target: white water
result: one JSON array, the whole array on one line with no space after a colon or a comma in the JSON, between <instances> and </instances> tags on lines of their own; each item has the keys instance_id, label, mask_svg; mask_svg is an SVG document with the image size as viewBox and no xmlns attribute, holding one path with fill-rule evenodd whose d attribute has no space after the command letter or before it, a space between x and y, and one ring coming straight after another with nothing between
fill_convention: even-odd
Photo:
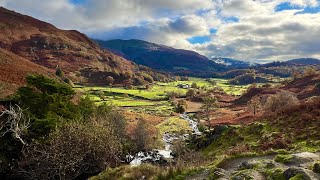
<instances>
[{"instance_id":1,"label":"white water","mask_svg":"<svg viewBox=\"0 0 320 180\"><path fill-rule=\"evenodd\" d=\"M179 139L180 138L184 139L189 136L189 134L185 134L181 136L178 136L174 134L165 133L162 139L163 139L165 146L165 148L160 150L156 149L148 152L140 152L135 155L136 156L128 155L127 158L129 162L130 160L130 165L133 166L137 166L142 164L143 162L148 161L156 162L159 161L164 158L167 159L171 159L173 158L172 154L172 150L171 148L174 141ZM193 120L185 113L180 116L180 117L188 121L190 126L195 134L200 135L201 133L198 128L198 122L194 120Z\"/></svg>"}]
</instances>

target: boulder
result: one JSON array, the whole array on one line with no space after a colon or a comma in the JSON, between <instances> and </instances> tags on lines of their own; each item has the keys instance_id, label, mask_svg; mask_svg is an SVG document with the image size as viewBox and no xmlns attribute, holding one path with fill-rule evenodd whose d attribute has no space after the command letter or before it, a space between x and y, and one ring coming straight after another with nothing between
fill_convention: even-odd
<instances>
[{"instance_id":1,"label":"boulder","mask_svg":"<svg viewBox=\"0 0 320 180\"><path fill-rule=\"evenodd\" d=\"M254 178L251 174L250 172L246 171L242 171L234 175L231 179L232 180L248 180L252 179L253 180Z\"/></svg>"},{"instance_id":2,"label":"boulder","mask_svg":"<svg viewBox=\"0 0 320 180\"><path fill-rule=\"evenodd\" d=\"M216 168L213 172L212 177L214 179L216 179L224 177L226 172L224 169L220 168Z\"/></svg>"},{"instance_id":3,"label":"boulder","mask_svg":"<svg viewBox=\"0 0 320 180\"><path fill-rule=\"evenodd\" d=\"M245 161L243 162L239 165L239 169L253 169L254 166L255 165L246 161Z\"/></svg>"},{"instance_id":4,"label":"boulder","mask_svg":"<svg viewBox=\"0 0 320 180\"><path fill-rule=\"evenodd\" d=\"M286 172L285 170L283 174L286 180L290 180L290 178L300 175L303 179L304 180L311 180L311 178L305 173L303 169L297 168L290 168L286 170Z\"/></svg>"},{"instance_id":5,"label":"boulder","mask_svg":"<svg viewBox=\"0 0 320 180\"><path fill-rule=\"evenodd\" d=\"M313 166L313 170L312 168L313 172L320 174L320 162L315 163Z\"/></svg>"}]
</instances>

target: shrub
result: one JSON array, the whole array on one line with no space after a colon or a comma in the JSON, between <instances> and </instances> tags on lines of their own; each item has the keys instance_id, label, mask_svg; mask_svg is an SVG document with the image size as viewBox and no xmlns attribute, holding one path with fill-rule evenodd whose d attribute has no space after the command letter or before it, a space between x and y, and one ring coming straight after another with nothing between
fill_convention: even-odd
<instances>
[{"instance_id":1,"label":"shrub","mask_svg":"<svg viewBox=\"0 0 320 180\"><path fill-rule=\"evenodd\" d=\"M273 95L268 98L266 103L265 106L265 111L268 113L277 113L295 106L299 105L300 103L295 94L292 93L287 91L281 91L280 93Z\"/></svg>"},{"instance_id":2,"label":"shrub","mask_svg":"<svg viewBox=\"0 0 320 180\"><path fill-rule=\"evenodd\" d=\"M134 140L138 151L143 150L144 150L148 147L147 146L149 140L149 137L147 129L148 129L146 120L145 120L142 118L140 118L136 127L134 131Z\"/></svg>"},{"instance_id":3,"label":"shrub","mask_svg":"<svg viewBox=\"0 0 320 180\"><path fill-rule=\"evenodd\" d=\"M142 164L142 165L134 167L130 166L123 166L115 168L109 168L103 172L98 175L94 177L90 178L90 180L104 180L108 179L112 180L119 179L124 179L124 174L126 175L125 179L140 179L143 177L146 179L156 179L156 175L159 174L160 174L161 170L159 167L147 164Z\"/></svg>"},{"instance_id":4,"label":"shrub","mask_svg":"<svg viewBox=\"0 0 320 180\"><path fill-rule=\"evenodd\" d=\"M62 78L64 75L64 74L61 68L59 67L61 66L57 66L56 68L56 72L55 73L58 77Z\"/></svg>"},{"instance_id":5,"label":"shrub","mask_svg":"<svg viewBox=\"0 0 320 180\"><path fill-rule=\"evenodd\" d=\"M21 171L21 176L27 179L65 179L86 178L103 170L107 167L117 165L119 162L122 146L115 133L111 127L105 126L99 123L86 123L86 124L75 122L71 122L63 125L50 135L48 143L42 144L36 142L27 147L24 153L25 155L24 159L20 162L20 168L25 171Z\"/></svg>"},{"instance_id":6,"label":"shrub","mask_svg":"<svg viewBox=\"0 0 320 180\"><path fill-rule=\"evenodd\" d=\"M194 97L196 95L196 91L192 89L189 89L186 94L187 97Z\"/></svg>"},{"instance_id":7,"label":"shrub","mask_svg":"<svg viewBox=\"0 0 320 180\"><path fill-rule=\"evenodd\" d=\"M198 86L196 82L193 82L191 86L193 88L197 88Z\"/></svg>"},{"instance_id":8,"label":"shrub","mask_svg":"<svg viewBox=\"0 0 320 180\"><path fill-rule=\"evenodd\" d=\"M180 100L177 105L176 108L176 112L178 113L182 113L186 112L187 108L187 102L184 100Z\"/></svg>"}]
</instances>

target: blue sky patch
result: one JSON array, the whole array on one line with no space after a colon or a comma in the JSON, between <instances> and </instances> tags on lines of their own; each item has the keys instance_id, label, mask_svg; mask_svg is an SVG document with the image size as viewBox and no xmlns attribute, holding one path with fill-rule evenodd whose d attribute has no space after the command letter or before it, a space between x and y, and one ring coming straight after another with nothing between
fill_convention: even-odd
<instances>
[{"instance_id":1,"label":"blue sky patch","mask_svg":"<svg viewBox=\"0 0 320 180\"><path fill-rule=\"evenodd\" d=\"M298 9L296 10L303 9L303 8L298 6L294 6L289 3L290 2L285 2L283 3L282 3L276 6L275 11L277 12L287 10L291 10Z\"/></svg>"},{"instance_id":2,"label":"blue sky patch","mask_svg":"<svg viewBox=\"0 0 320 180\"><path fill-rule=\"evenodd\" d=\"M81 4L85 2L87 0L70 0L71 3L76 4Z\"/></svg>"},{"instance_id":3,"label":"blue sky patch","mask_svg":"<svg viewBox=\"0 0 320 180\"><path fill-rule=\"evenodd\" d=\"M239 18L232 16L230 17L224 18L224 21L228 23L237 22L239 22Z\"/></svg>"},{"instance_id":4,"label":"blue sky patch","mask_svg":"<svg viewBox=\"0 0 320 180\"><path fill-rule=\"evenodd\" d=\"M309 13L312 14L319 13L320 11L320 6L316 6L318 7L308 7L306 8L302 11L295 13L298 14L305 14Z\"/></svg>"},{"instance_id":5,"label":"blue sky patch","mask_svg":"<svg viewBox=\"0 0 320 180\"><path fill-rule=\"evenodd\" d=\"M196 43L202 44L208 42L212 41L211 40L210 36L194 36L194 37L187 39L191 44L198 44Z\"/></svg>"}]
</instances>

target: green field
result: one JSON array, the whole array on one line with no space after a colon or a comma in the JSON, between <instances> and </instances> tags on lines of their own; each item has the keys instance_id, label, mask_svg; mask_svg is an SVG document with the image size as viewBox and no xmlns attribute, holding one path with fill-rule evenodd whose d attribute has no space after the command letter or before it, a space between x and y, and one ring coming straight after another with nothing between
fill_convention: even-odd
<instances>
[{"instance_id":1,"label":"green field","mask_svg":"<svg viewBox=\"0 0 320 180\"><path fill-rule=\"evenodd\" d=\"M250 85L242 86L235 85L231 85L227 82L230 80L226 79L212 78L209 79L216 82L216 85L213 85L206 80L207 79L197 78L191 78L187 81L178 81L167 83L159 83L157 84L169 87L175 87L179 84L188 84L190 85L195 82L197 85L197 86L208 90L212 89L216 87L218 88L222 88L227 94L236 95L240 95L244 93L249 86Z\"/></svg>"},{"instance_id":2,"label":"green field","mask_svg":"<svg viewBox=\"0 0 320 180\"><path fill-rule=\"evenodd\" d=\"M189 122L186 120L182 119L178 117L172 117L170 118L164 122L156 126L160 133L161 137L166 133L177 134L185 134L189 131L193 131L192 130L189 125Z\"/></svg>"},{"instance_id":3,"label":"green field","mask_svg":"<svg viewBox=\"0 0 320 180\"><path fill-rule=\"evenodd\" d=\"M181 84L187 84L192 85L192 83L196 83L199 88L205 91L212 89L217 88L223 89L226 93L234 95L240 95L245 92L248 86L237 86L229 85L227 79L210 79L216 82L213 86L207 79L195 78L191 78L187 81L177 81L173 82L165 83L158 82L152 85L149 89L145 89L141 87L134 87L133 89L129 89L117 87L94 87L76 86L74 89L81 92L85 95L89 96L92 100L98 104L105 103L110 103L116 105L120 107L126 107L131 109L137 112L154 114L168 116L170 115L174 108L168 100L167 93L170 92L175 92L180 97L184 97L188 89L179 88L178 85Z\"/></svg>"}]
</instances>

